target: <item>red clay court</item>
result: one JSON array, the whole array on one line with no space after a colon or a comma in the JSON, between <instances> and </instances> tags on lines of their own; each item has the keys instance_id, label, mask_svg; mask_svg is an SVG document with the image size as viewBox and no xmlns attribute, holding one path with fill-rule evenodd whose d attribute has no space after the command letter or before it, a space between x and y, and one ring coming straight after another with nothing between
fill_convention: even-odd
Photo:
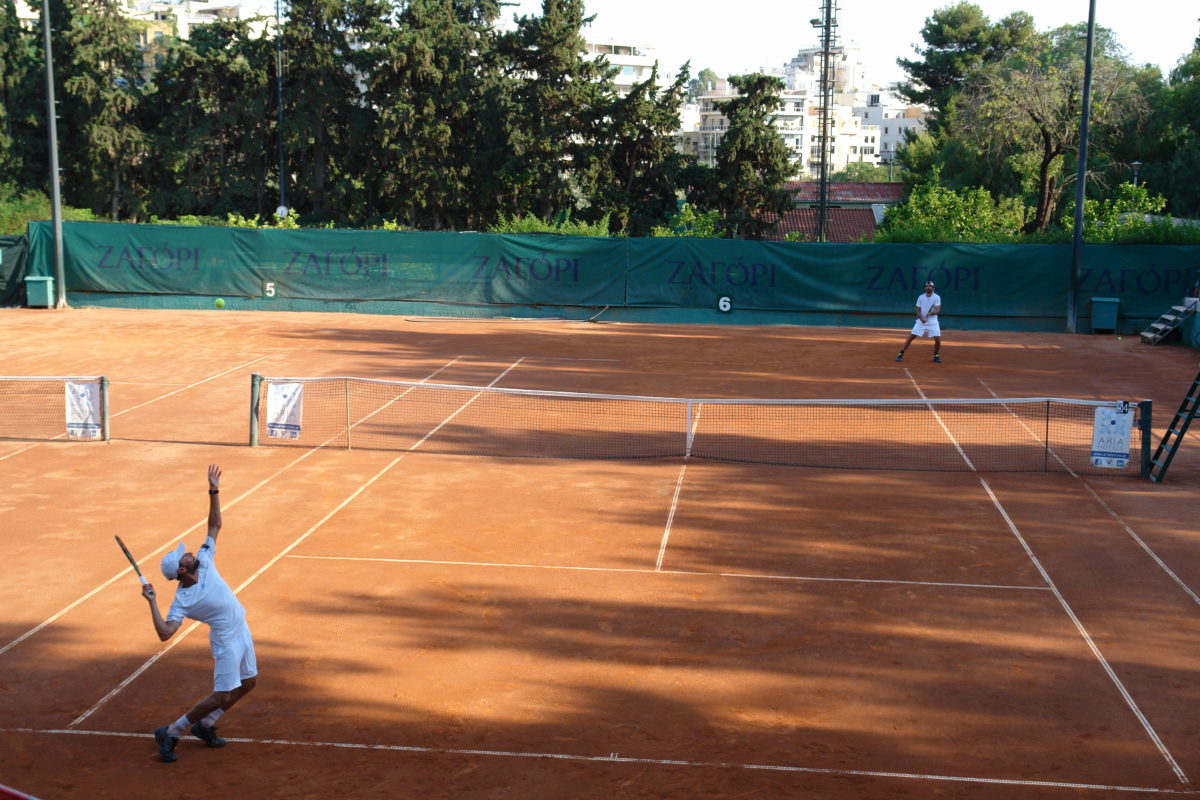
<instances>
[{"instance_id":1,"label":"red clay court","mask_svg":"<svg viewBox=\"0 0 1200 800\"><path fill-rule=\"evenodd\" d=\"M5 579L0 586L0 782L40 798L801 798L1118 798L1200 795L1200 447L1186 439L1164 483L1096 474L824 469L679 458L559 459L444 454L431 450L248 446L250 375L341 376L574 392L701 398L861 398L1042 397L1153 400L1156 442L1196 373L1196 352L1098 336L957 331L947 325L943 364L932 364L924 340L894 363L904 330L431 319L319 313L0 309L5 375L108 376L113 434L110 443L0 438L0 525ZM185 736L175 765L159 762L152 734L212 689L207 633L185 627L167 644L158 643L136 578L112 538L120 534L168 606L174 588L160 577L158 559L179 541L200 545L207 506L205 466L222 465L223 527L217 565L246 608L258 651L259 687L219 723L230 746L214 751Z\"/></svg>"}]
</instances>

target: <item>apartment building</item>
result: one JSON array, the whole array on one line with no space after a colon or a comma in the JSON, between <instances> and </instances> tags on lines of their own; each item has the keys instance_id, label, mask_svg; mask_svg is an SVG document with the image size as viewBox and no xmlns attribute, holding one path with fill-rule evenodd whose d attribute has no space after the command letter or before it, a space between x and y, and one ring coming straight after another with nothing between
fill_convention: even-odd
<instances>
[{"instance_id":1,"label":"apartment building","mask_svg":"<svg viewBox=\"0 0 1200 800\"><path fill-rule=\"evenodd\" d=\"M618 70L614 79L619 94L623 97L629 94L634 85L650 79L656 60L653 48L643 45L637 45L611 38L607 40L588 41L587 52L592 59L605 58L611 66ZM658 81L660 87L664 82L661 66ZM672 76L667 76L668 82Z\"/></svg>"},{"instance_id":2,"label":"apartment building","mask_svg":"<svg viewBox=\"0 0 1200 800\"><path fill-rule=\"evenodd\" d=\"M908 132L917 133L924 129L927 110L921 107L908 104L893 91L887 90L879 90L865 93L865 103L859 102L853 108L854 115L862 120L864 125L869 125L878 128L878 154L880 163L887 164L895 163L897 151L904 146Z\"/></svg>"}]
</instances>

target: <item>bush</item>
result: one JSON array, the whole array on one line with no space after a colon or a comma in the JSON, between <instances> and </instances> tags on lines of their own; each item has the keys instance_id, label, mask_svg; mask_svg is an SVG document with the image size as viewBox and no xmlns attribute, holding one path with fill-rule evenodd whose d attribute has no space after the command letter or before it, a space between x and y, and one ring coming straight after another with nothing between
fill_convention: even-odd
<instances>
[{"instance_id":1,"label":"bush","mask_svg":"<svg viewBox=\"0 0 1200 800\"><path fill-rule=\"evenodd\" d=\"M486 232L491 233L514 234L556 234L582 236L610 237L609 226L610 215L606 214L602 219L594 223L582 223L571 220L568 214L556 222L547 222L528 212L524 217L509 217L502 214L499 221L487 228Z\"/></svg>"},{"instance_id":2,"label":"bush","mask_svg":"<svg viewBox=\"0 0 1200 800\"><path fill-rule=\"evenodd\" d=\"M52 212L50 200L40 192L31 190L19 191L10 184L0 184L0 235L24 235L30 222L51 219ZM96 217L88 210L64 206L61 210L63 221L96 221Z\"/></svg>"}]
</instances>

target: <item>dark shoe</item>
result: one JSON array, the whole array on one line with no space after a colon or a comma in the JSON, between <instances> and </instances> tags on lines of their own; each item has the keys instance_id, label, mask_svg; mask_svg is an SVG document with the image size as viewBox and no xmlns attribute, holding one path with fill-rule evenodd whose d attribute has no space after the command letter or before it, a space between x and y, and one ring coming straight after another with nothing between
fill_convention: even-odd
<instances>
[{"instance_id":1,"label":"dark shoe","mask_svg":"<svg viewBox=\"0 0 1200 800\"><path fill-rule=\"evenodd\" d=\"M940 355L935 354L933 357L933 362L938 363L942 363L941 360Z\"/></svg>"},{"instance_id":2,"label":"dark shoe","mask_svg":"<svg viewBox=\"0 0 1200 800\"><path fill-rule=\"evenodd\" d=\"M216 735L215 727L204 726L200 721L191 726L190 731L193 735L205 742L206 746L212 748L218 748L226 745L226 740Z\"/></svg>"},{"instance_id":3,"label":"dark shoe","mask_svg":"<svg viewBox=\"0 0 1200 800\"><path fill-rule=\"evenodd\" d=\"M904 353L900 352L896 357L895 361L899 362L903 360Z\"/></svg>"},{"instance_id":4,"label":"dark shoe","mask_svg":"<svg viewBox=\"0 0 1200 800\"><path fill-rule=\"evenodd\" d=\"M161 760L165 762L170 763L177 761L178 757L174 750L178 741L177 737L170 736L168 732L168 726L164 726L155 730L154 735L159 751Z\"/></svg>"}]
</instances>

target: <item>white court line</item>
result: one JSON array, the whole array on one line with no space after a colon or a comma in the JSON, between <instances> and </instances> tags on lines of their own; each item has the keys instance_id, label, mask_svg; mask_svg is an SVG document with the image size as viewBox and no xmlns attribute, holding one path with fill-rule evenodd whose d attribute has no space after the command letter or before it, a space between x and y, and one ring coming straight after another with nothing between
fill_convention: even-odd
<instances>
[{"instance_id":1,"label":"white court line","mask_svg":"<svg viewBox=\"0 0 1200 800\"><path fill-rule=\"evenodd\" d=\"M687 467L687 459L685 458L678 476L674 493L656 561L655 571L662 571L662 565L664 561L672 527ZM702 407L701 403L692 422L692 428L689 432L689 444L694 436L697 428Z\"/></svg>"},{"instance_id":2,"label":"white court line","mask_svg":"<svg viewBox=\"0 0 1200 800\"><path fill-rule=\"evenodd\" d=\"M237 595L267 570L304 541L395 466L410 452L414 451L439 430L452 420L483 393L477 392L450 415L406 451L395 458L330 511L316 523L267 562L257 571L244 581L233 591ZM175 642L163 648L142 665L90 708L74 720L68 727L72 728L84 721L155 663ZM518 359L488 385L493 386L522 362ZM193 631L199 624L193 624L184 634ZM438 370L439 372L449 366L448 364Z\"/></svg>"},{"instance_id":3,"label":"white court line","mask_svg":"<svg viewBox=\"0 0 1200 800\"><path fill-rule=\"evenodd\" d=\"M634 574L652 574L782 581L848 583L929 586L960 588L1038 591L1049 591L1049 587L1041 586L985 584L907 580L843 578L820 576L803 576L681 570L593 567L565 565L548 565L494 562L480 562L370 557L293 555L289 558L316 560L369 562L520 569L533 569Z\"/></svg>"},{"instance_id":4,"label":"white court line","mask_svg":"<svg viewBox=\"0 0 1200 800\"><path fill-rule=\"evenodd\" d=\"M602 755L432 747L428 746L285 740L242 737L224 737L227 741L241 744L384 751L428 754L625 764L671 767L737 769L853 777L864 777L1060 789L1152 793L1194 797L1200 793L1194 790L1165 789L1161 788L1058 781L1013 779L908 772L808 767L796 765L749 763L622 756L615 752ZM108 731L22 728L0 728L0 732L57 735L95 736L144 739L152 734Z\"/></svg>"},{"instance_id":5,"label":"white court line","mask_svg":"<svg viewBox=\"0 0 1200 800\"><path fill-rule=\"evenodd\" d=\"M270 357L274 352L234 367L157 397L138 405L110 414L110 419L159 401L171 396L224 376L236 370L244 368L252 364ZM0 456L0 462L44 444L44 442L38 442L13 452ZM66 435L61 433L56 439ZM5 651L0 650L0 655Z\"/></svg>"},{"instance_id":6,"label":"white court line","mask_svg":"<svg viewBox=\"0 0 1200 800\"><path fill-rule=\"evenodd\" d=\"M1053 449L1049 448L1050 452L1062 467L1073 477L1077 479L1103 509L1119 524L1124 528L1126 532L1168 576L1181 589L1199 606L1200 598L1150 547L1098 494L1084 478L1071 469ZM1010 408L1010 412L1018 420L1019 424L1037 440L1042 440ZM985 389L995 397L1000 398L985 381L978 379Z\"/></svg>"},{"instance_id":7,"label":"white court line","mask_svg":"<svg viewBox=\"0 0 1200 800\"><path fill-rule=\"evenodd\" d=\"M1117 675L1060 591L991 488L964 454L965 459L999 513L1081 636L1147 734L1170 766L1180 782L1187 785L1189 780ZM934 407L931 403L927 406L961 454L962 450ZM921 399L929 400L909 370L905 367L905 371Z\"/></svg>"}]
</instances>

